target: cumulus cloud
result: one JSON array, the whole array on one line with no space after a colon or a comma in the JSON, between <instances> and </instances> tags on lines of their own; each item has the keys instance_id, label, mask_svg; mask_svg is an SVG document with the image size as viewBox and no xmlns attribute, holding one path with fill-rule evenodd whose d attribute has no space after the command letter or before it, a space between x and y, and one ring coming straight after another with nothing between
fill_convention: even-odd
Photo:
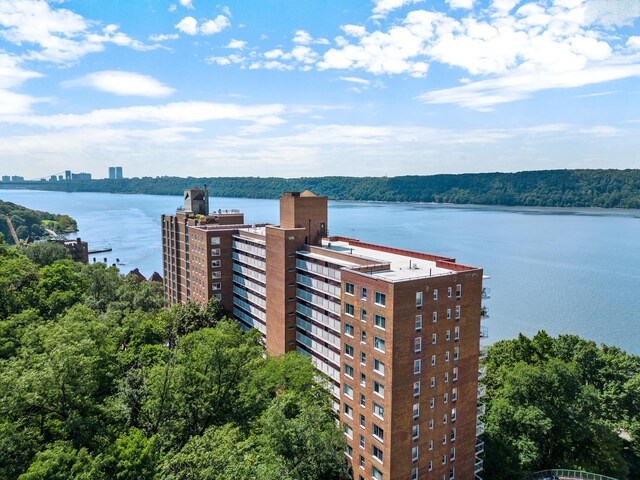
<instances>
[{"instance_id":1,"label":"cumulus cloud","mask_svg":"<svg viewBox=\"0 0 640 480\"><path fill-rule=\"evenodd\" d=\"M218 15L215 19L205 21L200 28L200 32L204 35L213 35L220 32L225 29L231 26L231 24L228 18L222 15Z\"/></svg>"},{"instance_id":2,"label":"cumulus cloud","mask_svg":"<svg viewBox=\"0 0 640 480\"><path fill-rule=\"evenodd\" d=\"M117 71L99 71L62 83L66 88L77 87L87 87L118 95L127 96L164 97L172 94L175 91L152 77L131 72Z\"/></svg>"},{"instance_id":3,"label":"cumulus cloud","mask_svg":"<svg viewBox=\"0 0 640 480\"><path fill-rule=\"evenodd\" d=\"M179 3L184 7L189 9L193 9L194 8L191 0L179 0Z\"/></svg>"},{"instance_id":4,"label":"cumulus cloud","mask_svg":"<svg viewBox=\"0 0 640 480\"><path fill-rule=\"evenodd\" d=\"M386 16L389 12L407 5L421 2L423 0L374 0L375 5L373 9L373 13L378 16Z\"/></svg>"},{"instance_id":5,"label":"cumulus cloud","mask_svg":"<svg viewBox=\"0 0 640 480\"><path fill-rule=\"evenodd\" d=\"M0 32L0 36L10 43L27 46L23 55L24 59L61 63L73 62L89 53L102 51L105 44L110 43L143 51L158 48L158 45L146 45L120 31L116 25L108 25L101 30L96 30L97 22L92 22L67 9L53 7L49 2L34 0L3 0L0 4L0 26L4 27Z\"/></svg>"},{"instance_id":6,"label":"cumulus cloud","mask_svg":"<svg viewBox=\"0 0 640 480\"><path fill-rule=\"evenodd\" d=\"M190 35L196 35L198 32L198 22L194 17L188 16L179 21L175 26L175 28L184 33Z\"/></svg>"},{"instance_id":7,"label":"cumulus cloud","mask_svg":"<svg viewBox=\"0 0 640 480\"><path fill-rule=\"evenodd\" d=\"M318 44L325 45L329 44L329 40L322 38L314 38L307 32L303 30L297 30L294 35L293 40L294 43L302 45Z\"/></svg>"},{"instance_id":8,"label":"cumulus cloud","mask_svg":"<svg viewBox=\"0 0 640 480\"><path fill-rule=\"evenodd\" d=\"M23 114L29 112L32 104L41 100L31 96L11 91L12 88L20 86L21 84L30 79L42 77L40 73L22 68L19 63L19 59L4 53L0 52L0 115L6 115Z\"/></svg>"},{"instance_id":9,"label":"cumulus cloud","mask_svg":"<svg viewBox=\"0 0 640 480\"><path fill-rule=\"evenodd\" d=\"M457 9L469 9L473 8L475 1L476 0L446 0L447 4L452 8Z\"/></svg>"},{"instance_id":10,"label":"cumulus cloud","mask_svg":"<svg viewBox=\"0 0 640 480\"><path fill-rule=\"evenodd\" d=\"M247 42L241 40L233 39L227 44L226 48L237 49L241 50L247 47Z\"/></svg>"},{"instance_id":11,"label":"cumulus cloud","mask_svg":"<svg viewBox=\"0 0 640 480\"><path fill-rule=\"evenodd\" d=\"M179 38L179 34L153 34L148 37L151 41L157 42L161 42L169 40L174 40Z\"/></svg>"}]
</instances>

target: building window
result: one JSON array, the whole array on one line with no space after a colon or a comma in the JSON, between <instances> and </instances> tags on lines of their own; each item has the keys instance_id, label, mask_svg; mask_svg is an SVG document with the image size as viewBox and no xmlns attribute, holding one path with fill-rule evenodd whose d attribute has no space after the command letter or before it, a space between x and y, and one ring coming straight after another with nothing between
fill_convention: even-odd
<instances>
[{"instance_id":1,"label":"building window","mask_svg":"<svg viewBox=\"0 0 640 480\"><path fill-rule=\"evenodd\" d=\"M384 437L384 432L382 428L377 425L378 424L373 423L372 426L373 436L380 440L381 441L383 441Z\"/></svg>"},{"instance_id":2,"label":"building window","mask_svg":"<svg viewBox=\"0 0 640 480\"><path fill-rule=\"evenodd\" d=\"M353 305L345 302L344 305L344 313L352 317L354 316L354 312L355 310Z\"/></svg>"},{"instance_id":3,"label":"building window","mask_svg":"<svg viewBox=\"0 0 640 480\"><path fill-rule=\"evenodd\" d=\"M353 283L345 282L345 293L349 295L354 295L355 288Z\"/></svg>"},{"instance_id":4,"label":"building window","mask_svg":"<svg viewBox=\"0 0 640 480\"><path fill-rule=\"evenodd\" d=\"M459 284L457 285L456 286L456 299L460 299L462 294L462 286L463 285Z\"/></svg>"},{"instance_id":5,"label":"building window","mask_svg":"<svg viewBox=\"0 0 640 480\"><path fill-rule=\"evenodd\" d=\"M447 463L447 456L446 454L442 456L442 463L443 465Z\"/></svg>"},{"instance_id":6,"label":"building window","mask_svg":"<svg viewBox=\"0 0 640 480\"><path fill-rule=\"evenodd\" d=\"M353 408L349 405L345 403L344 404L343 412L348 418L352 418L353 412Z\"/></svg>"},{"instance_id":7,"label":"building window","mask_svg":"<svg viewBox=\"0 0 640 480\"><path fill-rule=\"evenodd\" d=\"M453 291L452 287L448 287L447 292L447 297L450 298L452 297L452 291Z\"/></svg>"},{"instance_id":8,"label":"building window","mask_svg":"<svg viewBox=\"0 0 640 480\"><path fill-rule=\"evenodd\" d=\"M211 237L211 245L220 245L220 237Z\"/></svg>"},{"instance_id":9,"label":"building window","mask_svg":"<svg viewBox=\"0 0 640 480\"><path fill-rule=\"evenodd\" d=\"M365 447L365 437L362 435L360 435L359 438L359 444L360 448L364 449Z\"/></svg>"},{"instance_id":10,"label":"building window","mask_svg":"<svg viewBox=\"0 0 640 480\"><path fill-rule=\"evenodd\" d=\"M432 344L434 344L434 346L437 342L437 335L438 334L434 333L432 335Z\"/></svg>"},{"instance_id":11,"label":"building window","mask_svg":"<svg viewBox=\"0 0 640 480\"><path fill-rule=\"evenodd\" d=\"M344 323L344 334L352 338L354 337L354 327L353 325L348 323Z\"/></svg>"},{"instance_id":12,"label":"building window","mask_svg":"<svg viewBox=\"0 0 640 480\"><path fill-rule=\"evenodd\" d=\"M455 427L451 429L451 442L454 442L456 439L456 429Z\"/></svg>"},{"instance_id":13,"label":"building window","mask_svg":"<svg viewBox=\"0 0 640 480\"><path fill-rule=\"evenodd\" d=\"M352 379L353 377L354 371L352 366L348 364L345 363L344 366L344 370L345 376L346 376Z\"/></svg>"},{"instance_id":14,"label":"building window","mask_svg":"<svg viewBox=\"0 0 640 480\"><path fill-rule=\"evenodd\" d=\"M365 465L365 459L361 454L359 457L359 464L360 468L364 469Z\"/></svg>"},{"instance_id":15,"label":"building window","mask_svg":"<svg viewBox=\"0 0 640 480\"><path fill-rule=\"evenodd\" d=\"M379 382L375 381L374 382L374 393L382 397L384 397L384 385Z\"/></svg>"},{"instance_id":16,"label":"building window","mask_svg":"<svg viewBox=\"0 0 640 480\"><path fill-rule=\"evenodd\" d=\"M414 462L418 460L418 446L414 446L413 448L412 446L412 461L414 461Z\"/></svg>"},{"instance_id":17,"label":"building window","mask_svg":"<svg viewBox=\"0 0 640 480\"><path fill-rule=\"evenodd\" d=\"M213 284L212 285L212 290L220 290L222 285L220 284L222 283L215 283Z\"/></svg>"},{"instance_id":18,"label":"building window","mask_svg":"<svg viewBox=\"0 0 640 480\"><path fill-rule=\"evenodd\" d=\"M432 314L432 319L433 323L437 323L438 317L438 315L436 311L435 310Z\"/></svg>"},{"instance_id":19,"label":"building window","mask_svg":"<svg viewBox=\"0 0 640 480\"><path fill-rule=\"evenodd\" d=\"M382 463L383 459L383 451L375 445L372 445L372 453L374 457Z\"/></svg>"},{"instance_id":20,"label":"building window","mask_svg":"<svg viewBox=\"0 0 640 480\"><path fill-rule=\"evenodd\" d=\"M431 471L433 470L433 463L434 462L430 461L428 463L428 470Z\"/></svg>"},{"instance_id":21,"label":"building window","mask_svg":"<svg viewBox=\"0 0 640 480\"><path fill-rule=\"evenodd\" d=\"M345 344L345 348L344 349L345 355L351 358L353 358L354 352L354 347L348 344Z\"/></svg>"},{"instance_id":22,"label":"building window","mask_svg":"<svg viewBox=\"0 0 640 480\"><path fill-rule=\"evenodd\" d=\"M221 266L221 260L212 260L211 265L212 268L217 268Z\"/></svg>"},{"instance_id":23,"label":"building window","mask_svg":"<svg viewBox=\"0 0 640 480\"><path fill-rule=\"evenodd\" d=\"M386 306L386 295L382 293L376 291L375 294L375 303L381 306Z\"/></svg>"},{"instance_id":24,"label":"building window","mask_svg":"<svg viewBox=\"0 0 640 480\"><path fill-rule=\"evenodd\" d=\"M414 374L419 374L421 371L421 359L416 359L418 360L414 360Z\"/></svg>"},{"instance_id":25,"label":"building window","mask_svg":"<svg viewBox=\"0 0 640 480\"><path fill-rule=\"evenodd\" d=\"M374 371L379 374L383 376L384 376L384 372L385 366L383 362L377 359L374 359Z\"/></svg>"},{"instance_id":26,"label":"building window","mask_svg":"<svg viewBox=\"0 0 640 480\"><path fill-rule=\"evenodd\" d=\"M351 427L347 424L344 424L343 426L343 430L346 436L352 439L353 431Z\"/></svg>"},{"instance_id":27,"label":"building window","mask_svg":"<svg viewBox=\"0 0 640 480\"><path fill-rule=\"evenodd\" d=\"M436 365L436 355L432 355L431 358L431 365L434 366Z\"/></svg>"},{"instance_id":28,"label":"building window","mask_svg":"<svg viewBox=\"0 0 640 480\"><path fill-rule=\"evenodd\" d=\"M412 440L417 440L419 437L419 425L413 425L412 428Z\"/></svg>"},{"instance_id":29,"label":"building window","mask_svg":"<svg viewBox=\"0 0 640 480\"><path fill-rule=\"evenodd\" d=\"M446 311L446 316L447 320L450 320L451 318L451 310L449 307Z\"/></svg>"},{"instance_id":30,"label":"building window","mask_svg":"<svg viewBox=\"0 0 640 480\"><path fill-rule=\"evenodd\" d=\"M416 332L420 332L422 329L422 315L416 315L415 320L415 328Z\"/></svg>"},{"instance_id":31,"label":"building window","mask_svg":"<svg viewBox=\"0 0 640 480\"><path fill-rule=\"evenodd\" d=\"M366 331L361 331L360 340L362 344L366 344Z\"/></svg>"},{"instance_id":32,"label":"building window","mask_svg":"<svg viewBox=\"0 0 640 480\"><path fill-rule=\"evenodd\" d=\"M384 407L374 402L373 405L373 412L374 414L382 419L384 419Z\"/></svg>"},{"instance_id":33,"label":"building window","mask_svg":"<svg viewBox=\"0 0 640 480\"><path fill-rule=\"evenodd\" d=\"M456 401L457 399L457 387L455 387L454 389L453 387L452 394L452 401Z\"/></svg>"},{"instance_id":34,"label":"building window","mask_svg":"<svg viewBox=\"0 0 640 480\"><path fill-rule=\"evenodd\" d=\"M366 323L367 319L367 314L366 309L361 309L361 313L360 317L362 322Z\"/></svg>"},{"instance_id":35,"label":"building window","mask_svg":"<svg viewBox=\"0 0 640 480\"><path fill-rule=\"evenodd\" d=\"M455 319L458 320L461 318L461 306L457 305L455 309Z\"/></svg>"},{"instance_id":36,"label":"building window","mask_svg":"<svg viewBox=\"0 0 640 480\"><path fill-rule=\"evenodd\" d=\"M383 480L383 474L374 466L372 466L372 475L375 480Z\"/></svg>"},{"instance_id":37,"label":"building window","mask_svg":"<svg viewBox=\"0 0 640 480\"><path fill-rule=\"evenodd\" d=\"M365 407L366 405L366 398L364 394L360 394L360 405L361 407Z\"/></svg>"},{"instance_id":38,"label":"building window","mask_svg":"<svg viewBox=\"0 0 640 480\"><path fill-rule=\"evenodd\" d=\"M450 353L451 352L447 351L445 353L445 361L447 364L450 360Z\"/></svg>"},{"instance_id":39,"label":"building window","mask_svg":"<svg viewBox=\"0 0 640 480\"><path fill-rule=\"evenodd\" d=\"M420 392L420 381L416 381L418 382L414 382L413 387L413 393L414 397L419 396Z\"/></svg>"},{"instance_id":40,"label":"building window","mask_svg":"<svg viewBox=\"0 0 640 480\"><path fill-rule=\"evenodd\" d=\"M360 357L360 361L361 365L366 365L366 354L365 352L361 352Z\"/></svg>"},{"instance_id":41,"label":"building window","mask_svg":"<svg viewBox=\"0 0 640 480\"><path fill-rule=\"evenodd\" d=\"M386 351L385 340L376 336L374 336L374 348L379 351L384 353Z\"/></svg>"},{"instance_id":42,"label":"building window","mask_svg":"<svg viewBox=\"0 0 640 480\"><path fill-rule=\"evenodd\" d=\"M433 297L434 301L437 301L438 299L438 289L434 289L433 293Z\"/></svg>"},{"instance_id":43,"label":"building window","mask_svg":"<svg viewBox=\"0 0 640 480\"><path fill-rule=\"evenodd\" d=\"M454 330L454 340L459 340L460 336L460 327L458 326L456 326Z\"/></svg>"},{"instance_id":44,"label":"building window","mask_svg":"<svg viewBox=\"0 0 640 480\"><path fill-rule=\"evenodd\" d=\"M353 399L353 388L347 384L344 384L344 393L348 398Z\"/></svg>"},{"instance_id":45,"label":"building window","mask_svg":"<svg viewBox=\"0 0 640 480\"><path fill-rule=\"evenodd\" d=\"M217 279L221 278L221 271L216 271L212 272L212 279Z\"/></svg>"},{"instance_id":46,"label":"building window","mask_svg":"<svg viewBox=\"0 0 640 480\"><path fill-rule=\"evenodd\" d=\"M430 408L433 409L434 409L435 405L435 398L431 397L433 398L430 398Z\"/></svg>"},{"instance_id":47,"label":"building window","mask_svg":"<svg viewBox=\"0 0 640 480\"><path fill-rule=\"evenodd\" d=\"M431 377L430 385L433 389L435 387L436 381L434 376Z\"/></svg>"},{"instance_id":48,"label":"building window","mask_svg":"<svg viewBox=\"0 0 640 480\"><path fill-rule=\"evenodd\" d=\"M456 363L459 359L459 347L455 347L454 350L454 361L456 361Z\"/></svg>"},{"instance_id":49,"label":"building window","mask_svg":"<svg viewBox=\"0 0 640 480\"><path fill-rule=\"evenodd\" d=\"M443 414L443 424L447 424L448 422L448 414L444 413L446 414Z\"/></svg>"},{"instance_id":50,"label":"building window","mask_svg":"<svg viewBox=\"0 0 640 480\"><path fill-rule=\"evenodd\" d=\"M362 386L366 386L366 375L363 373L361 373L360 376L360 385Z\"/></svg>"},{"instance_id":51,"label":"building window","mask_svg":"<svg viewBox=\"0 0 640 480\"><path fill-rule=\"evenodd\" d=\"M218 248L212 248L211 251L211 255L214 256L220 256L220 249Z\"/></svg>"},{"instance_id":52,"label":"building window","mask_svg":"<svg viewBox=\"0 0 640 480\"><path fill-rule=\"evenodd\" d=\"M419 403L415 403L414 405L413 403L413 418L415 419L419 417L420 413L420 405Z\"/></svg>"},{"instance_id":53,"label":"building window","mask_svg":"<svg viewBox=\"0 0 640 480\"><path fill-rule=\"evenodd\" d=\"M367 299L367 289L366 287L362 287L361 290L361 299L362 301L366 301Z\"/></svg>"},{"instance_id":54,"label":"building window","mask_svg":"<svg viewBox=\"0 0 640 480\"><path fill-rule=\"evenodd\" d=\"M451 420L452 422L456 421L456 412L457 414L456 408L452 408L451 415Z\"/></svg>"},{"instance_id":55,"label":"building window","mask_svg":"<svg viewBox=\"0 0 640 480\"><path fill-rule=\"evenodd\" d=\"M451 333L450 330L447 330L446 333L446 340L449 341L450 341L451 337Z\"/></svg>"},{"instance_id":56,"label":"building window","mask_svg":"<svg viewBox=\"0 0 640 480\"><path fill-rule=\"evenodd\" d=\"M443 436L442 443L444 446L447 442L447 435L445 434Z\"/></svg>"},{"instance_id":57,"label":"building window","mask_svg":"<svg viewBox=\"0 0 640 480\"><path fill-rule=\"evenodd\" d=\"M443 402L446 405L448 402L448 393L444 393Z\"/></svg>"},{"instance_id":58,"label":"building window","mask_svg":"<svg viewBox=\"0 0 640 480\"><path fill-rule=\"evenodd\" d=\"M420 353L422 349L422 337L418 337L414 339L414 352L416 353Z\"/></svg>"},{"instance_id":59,"label":"building window","mask_svg":"<svg viewBox=\"0 0 640 480\"><path fill-rule=\"evenodd\" d=\"M420 292L416 292L416 308L421 308L423 304L423 292L419 291Z\"/></svg>"},{"instance_id":60,"label":"building window","mask_svg":"<svg viewBox=\"0 0 640 480\"><path fill-rule=\"evenodd\" d=\"M365 428L366 423L365 422L365 416L362 414L360 414L360 427Z\"/></svg>"},{"instance_id":61,"label":"building window","mask_svg":"<svg viewBox=\"0 0 640 480\"><path fill-rule=\"evenodd\" d=\"M444 377L444 383L448 383L449 379L449 373L447 372L445 372Z\"/></svg>"},{"instance_id":62,"label":"building window","mask_svg":"<svg viewBox=\"0 0 640 480\"><path fill-rule=\"evenodd\" d=\"M455 468L453 467L450 468L449 479L452 480L455 478ZM453 452L453 454L454 458L452 458L452 461L455 457L455 452Z\"/></svg>"},{"instance_id":63,"label":"building window","mask_svg":"<svg viewBox=\"0 0 640 480\"><path fill-rule=\"evenodd\" d=\"M411 480L418 480L418 469L417 467L413 467L411 471Z\"/></svg>"},{"instance_id":64,"label":"building window","mask_svg":"<svg viewBox=\"0 0 640 480\"><path fill-rule=\"evenodd\" d=\"M374 324L376 327L384 330L386 325L386 318L380 315L376 314L374 316Z\"/></svg>"},{"instance_id":65,"label":"building window","mask_svg":"<svg viewBox=\"0 0 640 480\"><path fill-rule=\"evenodd\" d=\"M350 458L352 458L353 453L353 449L349 445L345 445L345 454Z\"/></svg>"},{"instance_id":66,"label":"building window","mask_svg":"<svg viewBox=\"0 0 640 480\"><path fill-rule=\"evenodd\" d=\"M428 446L429 450L429 451L433 451L433 440L429 440L429 445L428 443L429 447Z\"/></svg>"}]
</instances>

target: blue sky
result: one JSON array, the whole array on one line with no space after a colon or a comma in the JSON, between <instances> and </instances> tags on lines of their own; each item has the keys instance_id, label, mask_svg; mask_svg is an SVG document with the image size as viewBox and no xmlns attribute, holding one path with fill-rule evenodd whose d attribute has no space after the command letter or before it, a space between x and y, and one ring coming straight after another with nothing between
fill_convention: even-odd
<instances>
[{"instance_id":1,"label":"blue sky","mask_svg":"<svg viewBox=\"0 0 640 480\"><path fill-rule=\"evenodd\" d=\"M640 0L244 0L220 2L205 0L83 0L75 1L1 0L0 5L0 173L34 178L69 170L90 172L97 178L106 176L108 165L123 165L126 176L282 176L343 175L362 176L534 170L554 168L640 168Z\"/></svg>"}]
</instances>

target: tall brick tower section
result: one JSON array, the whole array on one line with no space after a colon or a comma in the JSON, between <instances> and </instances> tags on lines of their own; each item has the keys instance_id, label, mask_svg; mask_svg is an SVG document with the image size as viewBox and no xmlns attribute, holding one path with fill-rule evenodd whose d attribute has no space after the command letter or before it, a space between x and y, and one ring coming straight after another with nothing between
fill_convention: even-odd
<instances>
[{"instance_id":1,"label":"tall brick tower section","mask_svg":"<svg viewBox=\"0 0 640 480\"><path fill-rule=\"evenodd\" d=\"M326 236L328 198L306 191L301 193L297 192L285 192L280 199L280 226L266 226L266 300L267 310L266 329L266 347L271 354L277 355L296 350L296 252L305 248L305 244L312 245L320 245L322 238Z\"/></svg>"}]
</instances>

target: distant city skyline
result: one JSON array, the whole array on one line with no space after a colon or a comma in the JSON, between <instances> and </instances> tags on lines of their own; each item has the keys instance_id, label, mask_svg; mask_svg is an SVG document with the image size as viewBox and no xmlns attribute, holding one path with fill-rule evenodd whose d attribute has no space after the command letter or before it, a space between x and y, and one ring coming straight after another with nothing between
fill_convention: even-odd
<instances>
[{"instance_id":1,"label":"distant city skyline","mask_svg":"<svg viewBox=\"0 0 640 480\"><path fill-rule=\"evenodd\" d=\"M638 0L333 0L306 3L292 0L232 1L187 0L148 2L108 2L4 0L0 7L0 171L32 179L68 169L107 178L109 166L121 165L129 176L370 176L532 170L566 168L639 168L640 162L640 4Z\"/></svg>"}]
</instances>

